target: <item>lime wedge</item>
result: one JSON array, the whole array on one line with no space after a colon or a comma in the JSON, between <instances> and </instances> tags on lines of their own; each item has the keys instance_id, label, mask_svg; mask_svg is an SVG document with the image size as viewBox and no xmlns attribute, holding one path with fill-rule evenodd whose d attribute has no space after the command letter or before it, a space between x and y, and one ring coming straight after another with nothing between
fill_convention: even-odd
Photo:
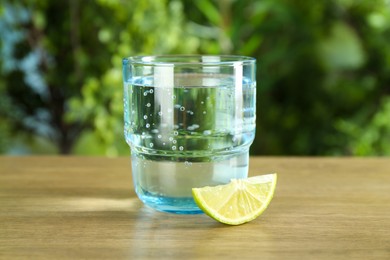
<instances>
[{"instance_id":1,"label":"lime wedge","mask_svg":"<svg viewBox=\"0 0 390 260\"><path fill-rule=\"evenodd\" d=\"M239 225L253 220L262 214L269 204L273 196L277 180L277 173L272 174L263 175L242 179L232 179L230 183L212 187L193 188L192 191L193 196L196 203L207 215L222 223L232 225Z\"/></svg>"}]
</instances>

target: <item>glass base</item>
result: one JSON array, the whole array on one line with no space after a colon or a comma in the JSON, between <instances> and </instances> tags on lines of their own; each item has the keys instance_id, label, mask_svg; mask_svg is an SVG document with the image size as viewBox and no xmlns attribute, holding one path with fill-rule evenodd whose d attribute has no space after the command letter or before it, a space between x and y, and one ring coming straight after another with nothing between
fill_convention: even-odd
<instances>
[{"instance_id":1,"label":"glass base","mask_svg":"<svg viewBox=\"0 0 390 260\"><path fill-rule=\"evenodd\" d=\"M199 162L192 162L194 158L190 158L183 162L175 160L179 157L168 157L172 160L155 160L145 159L143 154L132 153L132 171L135 190L138 196L143 203L159 211L181 214L198 214L202 212L196 204L192 196L192 188L197 187L214 186L229 183L231 179L241 179L247 177L249 156L246 148L244 151L237 152L227 156L220 156L216 159L210 159Z\"/></svg>"},{"instance_id":2,"label":"glass base","mask_svg":"<svg viewBox=\"0 0 390 260\"><path fill-rule=\"evenodd\" d=\"M183 198L165 197L157 196L148 192L141 192L138 196L143 203L148 206L156 210L163 212L179 214L202 214L203 212L196 204L193 198Z\"/></svg>"}]
</instances>

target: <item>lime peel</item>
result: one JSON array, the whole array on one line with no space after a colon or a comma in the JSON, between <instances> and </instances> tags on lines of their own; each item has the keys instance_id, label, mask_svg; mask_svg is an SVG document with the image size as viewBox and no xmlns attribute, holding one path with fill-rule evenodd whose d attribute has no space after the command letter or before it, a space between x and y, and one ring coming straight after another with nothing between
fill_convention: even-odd
<instances>
[{"instance_id":1,"label":"lime peel","mask_svg":"<svg viewBox=\"0 0 390 260\"><path fill-rule=\"evenodd\" d=\"M200 188L193 188L192 193L195 201L199 208L203 210L207 215L222 223L230 225L239 225L253 220L262 214L272 200L277 181L277 174L273 173L274 174L261 175L244 179L232 179L230 183L223 185L214 186L212 187L208 186Z\"/></svg>"}]
</instances>

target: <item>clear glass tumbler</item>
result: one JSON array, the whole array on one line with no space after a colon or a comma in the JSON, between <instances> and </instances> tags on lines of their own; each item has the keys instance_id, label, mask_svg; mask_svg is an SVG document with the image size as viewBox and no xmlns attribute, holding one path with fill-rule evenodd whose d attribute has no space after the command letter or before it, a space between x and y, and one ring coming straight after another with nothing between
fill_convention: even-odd
<instances>
[{"instance_id":1,"label":"clear glass tumbler","mask_svg":"<svg viewBox=\"0 0 390 260\"><path fill-rule=\"evenodd\" d=\"M187 214L202 213L193 200L191 191L193 187L209 186L228 183L233 178L246 178L248 174L249 148L255 137L256 103L256 82L255 78L256 60L250 57L240 56L204 56L200 55L182 56L138 56L123 59L125 138L131 149L133 179L136 193L143 203L160 211Z\"/></svg>"}]
</instances>

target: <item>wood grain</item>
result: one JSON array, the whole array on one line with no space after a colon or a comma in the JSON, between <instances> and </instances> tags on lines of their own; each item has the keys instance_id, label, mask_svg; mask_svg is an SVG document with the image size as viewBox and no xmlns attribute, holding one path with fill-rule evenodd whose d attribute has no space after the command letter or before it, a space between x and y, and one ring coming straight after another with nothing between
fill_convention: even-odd
<instances>
[{"instance_id":1,"label":"wood grain","mask_svg":"<svg viewBox=\"0 0 390 260\"><path fill-rule=\"evenodd\" d=\"M136 197L132 184L129 158L67 157L0 157L0 259L72 259L76 258L123 259L187 259L191 258L202 259L362 259L390 259L390 160L386 158L280 158L251 157L250 174L254 175L278 171L279 180L274 199L263 215L250 223L233 227L220 224L204 215L177 215L157 212L142 205Z\"/></svg>"}]
</instances>

